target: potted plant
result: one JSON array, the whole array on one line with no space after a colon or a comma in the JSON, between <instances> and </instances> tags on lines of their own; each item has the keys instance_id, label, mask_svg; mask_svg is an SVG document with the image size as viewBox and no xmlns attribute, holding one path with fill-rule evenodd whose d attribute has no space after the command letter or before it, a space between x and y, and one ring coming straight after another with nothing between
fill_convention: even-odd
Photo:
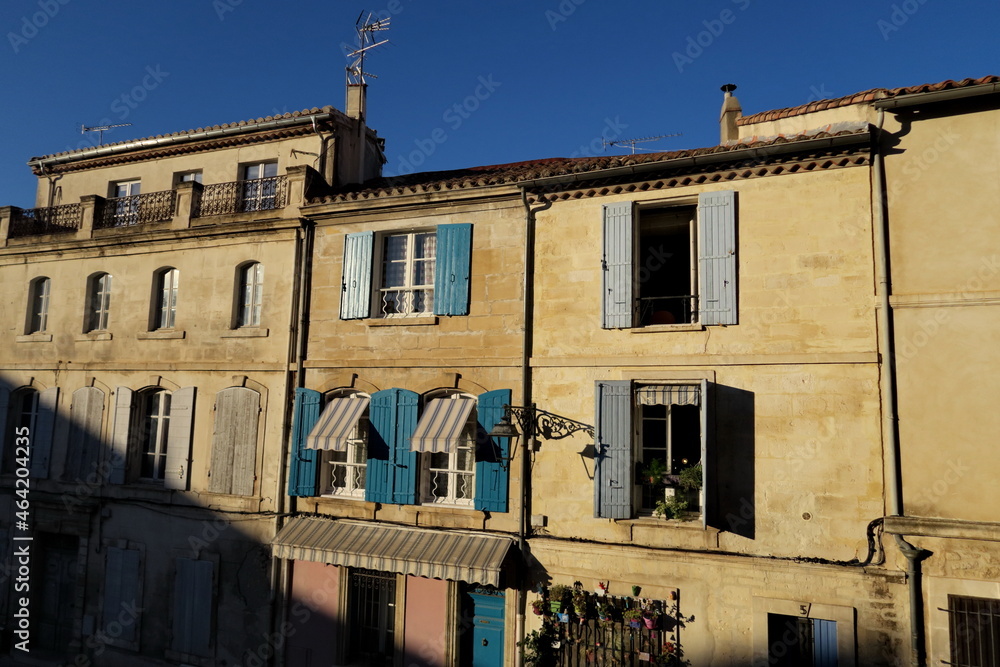
<instances>
[{"instance_id":1,"label":"potted plant","mask_svg":"<svg viewBox=\"0 0 1000 667\"><path fill-rule=\"evenodd\" d=\"M641 475L645 484L654 485L663 483L663 477L668 471L665 460L661 459L653 459L642 466Z\"/></svg>"},{"instance_id":2,"label":"potted plant","mask_svg":"<svg viewBox=\"0 0 1000 667\"><path fill-rule=\"evenodd\" d=\"M611 611L610 606L607 602L600 601L596 603L596 610L598 617L599 621L605 621L609 620Z\"/></svg>"},{"instance_id":3,"label":"potted plant","mask_svg":"<svg viewBox=\"0 0 1000 667\"><path fill-rule=\"evenodd\" d=\"M547 621L541 629L532 631L526 634L523 641L517 644L523 648L524 666L529 667L546 667L555 663L557 644L555 630Z\"/></svg>"},{"instance_id":4,"label":"potted plant","mask_svg":"<svg viewBox=\"0 0 1000 667\"><path fill-rule=\"evenodd\" d=\"M570 590L568 586L562 584L558 584L551 587L549 591L549 600L550 610L555 613L558 613L563 611L565 599L569 596Z\"/></svg>"},{"instance_id":5,"label":"potted plant","mask_svg":"<svg viewBox=\"0 0 1000 667\"><path fill-rule=\"evenodd\" d=\"M662 516L666 519L679 519L688 506L688 500L674 495L665 496L663 500L657 501L654 507L654 516Z\"/></svg>"},{"instance_id":6,"label":"potted plant","mask_svg":"<svg viewBox=\"0 0 1000 667\"><path fill-rule=\"evenodd\" d=\"M639 596L641 592L641 586L636 585L632 585L631 588L632 596L635 597L639 597Z\"/></svg>"},{"instance_id":7,"label":"potted plant","mask_svg":"<svg viewBox=\"0 0 1000 667\"><path fill-rule=\"evenodd\" d=\"M582 621L586 618L587 606L587 593L582 588L578 588L573 591L572 600L574 611L578 618Z\"/></svg>"},{"instance_id":8,"label":"potted plant","mask_svg":"<svg viewBox=\"0 0 1000 667\"><path fill-rule=\"evenodd\" d=\"M681 488L690 491L696 491L701 489L703 485L703 470L702 465L700 462L681 471L679 475L678 483Z\"/></svg>"},{"instance_id":9,"label":"potted plant","mask_svg":"<svg viewBox=\"0 0 1000 667\"><path fill-rule=\"evenodd\" d=\"M545 611L546 607L545 602L542 598L537 598L532 601L532 608L533 612L537 615L543 615Z\"/></svg>"},{"instance_id":10,"label":"potted plant","mask_svg":"<svg viewBox=\"0 0 1000 667\"><path fill-rule=\"evenodd\" d=\"M628 623L631 628L639 628L641 624L642 612L639 608L628 608L623 614L624 621Z\"/></svg>"}]
</instances>

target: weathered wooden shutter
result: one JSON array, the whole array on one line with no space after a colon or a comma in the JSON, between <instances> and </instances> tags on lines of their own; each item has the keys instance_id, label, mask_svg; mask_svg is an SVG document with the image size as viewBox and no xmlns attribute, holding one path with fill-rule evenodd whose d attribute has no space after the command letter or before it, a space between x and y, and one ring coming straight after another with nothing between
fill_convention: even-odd
<instances>
[{"instance_id":1,"label":"weathered wooden shutter","mask_svg":"<svg viewBox=\"0 0 1000 667\"><path fill-rule=\"evenodd\" d=\"M701 516L702 527L707 528L710 514L715 514L715 489L709 485L715 481L712 475L715 462L709 458L711 454L708 445L709 441L708 432L708 413L709 409L708 382L703 379L700 383L700 458L702 470L702 488L700 492L702 509Z\"/></svg>"},{"instance_id":2,"label":"weathered wooden shutter","mask_svg":"<svg viewBox=\"0 0 1000 667\"><path fill-rule=\"evenodd\" d=\"M614 328L629 328L633 326L634 298L634 238L633 205L630 201L604 205L603 235L602 288L602 327L607 329Z\"/></svg>"},{"instance_id":3,"label":"weathered wooden shutter","mask_svg":"<svg viewBox=\"0 0 1000 667\"><path fill-rule=\"evenodd\" d=\"M112 447L109 453L111 468L109 479L110 484L125 484L130 436L130 425L134 393L131 389L124 387L117 387L115 391L115 409L111 443Z\"/></svg>"},{"instance_id":4,"label":"weathered wooden shutter","mask_svg":"<svg viewBox=\"0 0 1000 667\"><path fill-rule=\"evenodd\" d=\"M710 325L737 324L736 207L736 194L733 190L720 192L702 193L699 197L698 213L699 279L700 283L698 309L698 320L701 324Z\"/></svg>"},{"instance_id":5,"label":"weathered wooden shutter","mask_svg":"<svg viewBox=\"0 0 1000 667\"><path fill-rule=\"evenodd\" d=\"M475 475L476 488L474 502L475 509L496 512L508 512L509 470L500 464L509 454L509 438L490 438L488 434L503 417L503 406L511 403L512 392L507 388L484 393L478 397L477 408L477 416L479 428L477 432L477 457ZM499 457L495 454L499 450Z\"/></svg>"},{"instance_id":6,"label":"weathered wooden shutter","mask_svg":"<svg viewBox=\"0 0 1000 667\"><path fill-rule=\"evenodd\" d=\"M169 425L168 430L164 477L164 489L186 490L190 474L191 447L194 419L196 387L186 387L173 392L171 396Z\"/></svg>"},{"instance_id":7,"label":"weathered wooden shutter","mask_svg":"<svg viewBox=\"0 0 1000 667\"><path fill-rule=\"evenodd\" d=\"M214 565L212 561L177 558L174 593L173 637L172 646L173 650L181 653L208 657L211 648L212 612L214 593L213 577Z\"/></svg>"},{"instance_id":8,"label":"weathered wooden shutter","mask_svg":"<svg viewBox=\"0 0 1000 667\"><path fill-rule=\"evenodd\" d=\"M632 414L631 383L627 381L603 381L596 384L595 502L595 517L622 519L631 517L632 472Z\"/></svg>"},{"instance_id":9,"label":"weathered wooden shutter","mask_svg":"<svg viewBox=\"0 0 1000 667\"><path fill-rule=\"evenodd\" d=\"M101 443L101 437L105 396L103 391L96 387L84 387L73 392L71 410L71 429L64 473L64 477L69 481L85 481L94 470L97 464Z\"/></svg>"},{"instance_id":10,"label":"weathered wooden shutter","mask_svg":"<svg viewBox=\"0 0 1000 667\"><path fill-rule=\"evenodd\" d=\"M260 394L252 389L241 387L231 387L217 393L209 488L210 492L243 495L253 495L254 484L260 405Z\"/></svg>"},{"instance_id":11,"label":"weathered wooden shutter","mask_svg":"<svg viewBox=\"0 0 1000 667\"><path fill-rule=\"evenodd\" d=\"M469 300L471 257L472 225L467 223L460 224L438 225L436 232L436 255L434 309L435 315L467 315L469 311Z\"/></svg>"},{"instance_id":12,"label":"weathered wooden shutter","mask_svg":"<svg viewBox=\"0 0 1000 667\"><path fill-rule=\"evenodd\" d=\"M57 386L40 392L38 399L35 433L31 433L31 449L30 478L45 479L49 477L49 468L53 437L57 416L57 409L59 390Z\"/></svg>"},{"instance_id":13,"label":"weathered wooden shutter","mask_svg":"<svg viewBox=\"0 0 1000 667\"><path fill-rule=\"evenodd\" d=\"M366 231L346 235L342 279L341 319L359 319L368 317L370 312L373 244L374 240L374 232Z\"/></svg>"},{"instance_id":14,"label":"weathered wooden shutter","mask_svg":"<svg viewBox=\"0 0 1000 667\"><path fill-rule=\"evenodd\" d=\"M418 459L418 453L411 450L411 439L418 420L419 395L411 391L400 389L397 398L396 438L393 448L394 477L393 500L394 504L414 504L416 500L416 490Z\"/></svg>"},{"instance_id":15,"label":"weathered wooden shutter","mask_svg":"<svg viewBox=\"0 0 1000 667\"><path fill-rule=\"evenodd\" d=\"M136 549L126 549L108 546L106 554L106 565L104 581L105 586L102 613L102 626L107 633L111 624L115 624L114 632L108 634L121 642L131 643L136 641L138 626L138 611L143 606L140 597L140 552Z\"/></svg>"},{"instance_id":16,"label":"weathered wooden shutter","mask_svg":"<svg viewBox=\"0 0 1000 667\"><path fill-rule=\"evenodd\" d=\"M288 496L315 496L317 492L318 450L305 448L306 438L319 418L320 412L321 395L318 391L297 387L296 393L293 422L288 492Z\"/></svg>"},{"instance_id":17,"label":"weathered wooden shutter","mask_svg":"<svg viewBox=\"0 0 1000 667\"><path fill-rule=\"evenodd\" d=\"M813 667L837 667L840 663L838 655L837 626L835 621L819 619L811 619L813 630Z\"/></svg>"},{"instance_id":18,"label":"weathered wooden shutter","mask_svg":"<svg viewBox=\"0 0 1000 667\"><path fill-rule=\"evenodd\" d=\"M9 389L4 386L0 386L0 457L4 458L13 457L15 453L14 442L5 442L8 434L6 424L9 411L10 393Z\"/></svg>"},{"instance_id":19,"label":"weathered wooden shutter","mask_svg":"<svg viewBox=\"0 0 1000 667\"><path fill-rule=\"evenodd\" d=\"M367 456L365 499L370 502L393 503L393 456L396 428L398 389L386 389L372 394L369 406L370 429Z\"/></svg>"}]
</instances>

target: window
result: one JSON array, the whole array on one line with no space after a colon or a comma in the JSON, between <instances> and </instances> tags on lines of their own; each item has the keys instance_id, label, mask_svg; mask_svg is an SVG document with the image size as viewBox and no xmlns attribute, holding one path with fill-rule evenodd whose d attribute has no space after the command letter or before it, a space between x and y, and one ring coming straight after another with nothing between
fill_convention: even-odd
<instances>
[{"instance_id":1,"label":"window","mask_svg":"<svg viewBox=\"0 0 1000 667\"><path fill-rule=\"evenodd\" d=\"M662 324L685 324L720 325L737 323L736 262L736 204L735 191L704 193L699 196L697 206L687 205L651 207L622 202L604 206L604 222L602 328L628 328Z\"/></svg>"},{"instance_id":2,"label":"window","mask_svg":"<svg viewBox=\"0 0 1000 667\"><path fill-rule=\"evenodd\" d=\"M996 599L953 595L948 595L950 664L959 667L1000 667L1000 600Z\"/></svg>"},{"instance_id":3,"label":"window","mask_svg":"<svg viewBox=\"0 0 1000 667\"><path fill-rule=\"evenodd\" d=\"M5 388L0 388L0 432L4 437L4 446L0 471L7 473L13 473L24 464L23 450L19 452L16 446L18 437L28 436L31 452L29 474L31 478L43 479L48 477L52 441L55 425L59 392L59 387L48 388L40 392L32 387L23 387L11 393Z\"/></svg>"},{"instance_id":4,"label":"window","mask_svg":"<svg viewBox=\"0 0 1000 667\"><path fill-rule=\"evenodd\" d=\"M339 446L324 450L320 464L320 494L364 499L367 464L369 427L368 396L352 390L343 390L330 393L324 414L335 413L334 420L344 424L345 433ZM317 426L322 428L323 417Z\"/></svg>"},{"instance_id":5,"label":"window","mask_svg":"<svg viewBox=\"0 0 1000 667\"><path fill-rule=\"evenodd\" d=\"M678 384L635 383L630 381L597 382L596 396L597 400L595 470L595 517L623 519L641 515L657 514L669 519L690 517L699 514L705 526L704 504L706 479L703 469L706 463L707 382L703 380L696 383Z\"/></svg>"},{"instance_id":6,"label":"window","mask_svg":"<svg viewBox=\"0 0 1000 667\"><path fill-rule=\"evenodd\" d=\"M96 273L89 278L88 283L87 310L85 328L86 332L107 330L109 322L112 276L106 273Z\"/></svg>"},{"instance_id":7,"label":"window","mask_svg":"<svg viewBox=\"0 0 1000 667\"><path fill-rule=\"evenodd\" d=\"M2 472L10 474L15 472L17 467L15 442L17 433L24 433L23 429L28 428L29 439L35 434L37 421L39 414L39 392L33 388L27 387L13 392L9 399L9 414L7 418L7 425L5 441L6 445L3 453Z\"/></svg>"},{"instance_id":8,"label":"window","mask_svg":"<svg viewBox=\"0 0 1000 667\"><path fill-rule=\"evenodd\" d=\"M260 408L260 394L255 390L244 387L230 387L219 392L216 397L214 430L209 478L209 491L215 493L242 495L253 495L254 491L256 457Z\"/></svg>"},{"instance_id":9,"label":"window","mask_svg":"<svg viewBox=\"0 0 1000 667\"><path fill-rule=\"evenodd\" d=\"M837 631L836 621L769 613L767 617L768 649L768 665L779 667L835 667L839 666Z\"/></svg>"},{"instance_id":10,"label":"window","mask_svg":"<svg viewBox=\"0 0 1000 667\"><path fill-rule=\"evenodd\" d=\"M137 224L140 206L140 180L135 180L117 182L112 185L112 198L108 203L112 208L112 225L116 227Z\"/></svg>"},{"instance_id":11,"label":"window","mask_svg":"<svg viewBox=\"0 0 1000 667\"><path fill-rule=\"evenodd\" d=\"M174 268L165 268L156 272L154 279L154 291L153 310L150 330L167 329L175 328L176 311L179 276L179 271Z\"/></svg>"},{"instance_id":12,"label":"window","mask_svg":"<svg viewBox=\"0 0 1000 667\"><path fill-rule=\"evenodd\" d=\"M348 605L349 609L348 617L352 624L349 635L348 659L353 662L357 661L364 664L392 664L395 643L394 638L396 599L396 574L363 569L351 569L349 573Z\"/></svg>"},{"instance_id":13,"label":"window","mask_svg":"<svg viewBox=\"0 0 1000 667\"><path fill-rule=\"evenodd\" d=\"M114 419L111 436L110 470L109 483L116 484L139 481L158 483L169 489L186 490L190 470L190 450L193 426L196 389L192 386L170 391L160 387L151 387L135 393L127 387L118 387L115 391Z\"/></svg>"},{"instance_id":14,"label":"window","mask_svg":"<svg viewBox=\"0 0 1000 667\"><path fill-rule=\"evenodd\" d=\"M468 224L450 224L428 230L378 235L377 254L374 232L363 232L348 234L345 241L341 310L341 319L359 319L371 316L383 318L435 315L469 315L469 297L472 226Z\"/></svg>"},{"instance_id":15,"label":"window","mask_svg":"<svg viewBox=\"0 0 1000 667\"><path fill-rule=\"evenodd\" d=\"M449 391L427 401L419 421L420 396L414 392L397 388L382 390L368 397L345 391L330 399L321 414L321 393L301 387L296 392L293 420L293 455L290 462L289 496L315 496L321 493L362 496L359 486L363 484L366 501L390 504L416 504L423 501L470 505L477 510L508 512L508 472L505 459L510 444L504 439L491 439L487 434L502 417L504 405L512 402L510 389L491 390L474 398L463 394L449 399ZM365 409L368 415L367 442L361 442L364 426ZM360 447L364 446L366 463L362 475ZM333 457L322 450L344 452ZM353 472L353 482L346 481Z\"/></svg>"},{"instance_id":16,"label":"window","mask_svg":"<svg viewBox=\"0 0 1000 667\"><path fill-rule=\"evenodd\" d=\"M238 268L238 283L236 315L236 327L260 327L261 319L263 280L263 265L258 262L249 262Z\"/></svg>"},{"instance_id":17,"label":"window","mask_svg":"<svg viewBox=\"0 0 1000 667\"><path fill-rule=\"evenodd\" d=\"M201 170L191 170L193 171L180 172L174 173L174 185L185 182L195 182L201 184L203 176Z\"/></svg>"},{"instance_id":18,"label":"window","mask_svg":"<svg viewBox=\"0 0 1000 667\"><path fill-rule=\"evenodd\" d=\"M29 289L28 322L25 330L26 334L40 333L46 331L51 284L51 280L46 277L39 277L31 281Z\"/></svg>"},{"instance_id":19,"label":"window","mask_svg":"<svg viewBox=\"0 0 1000 667\"><path fill-rule=\"evenodd\" d=\"M242 195L240 211L259 211L275 209L277 201L277 162L261 162L243 166L242 172L241 195Z\"/></svg>"},{"instance_id":20,"label":"window","mask_svg":"<svg viewBox=\"0 0 1000 667\"><path fill-rule=\"evenodd\" d=\"M184 558L175 558L176 575L174 582L174 590L171 650L181 656L212 657L214 649L213 642L213 629L215 598L215 581L216 563L211 560Z\"/></svg>"}]
</instances>

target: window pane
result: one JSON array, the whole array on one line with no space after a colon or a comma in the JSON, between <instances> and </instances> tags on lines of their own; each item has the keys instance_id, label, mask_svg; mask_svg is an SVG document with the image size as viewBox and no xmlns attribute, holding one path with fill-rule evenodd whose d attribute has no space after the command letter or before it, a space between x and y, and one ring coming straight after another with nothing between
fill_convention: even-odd
<instances>
[{"instance_id":1,"label":"window pane","mask_svg":"<svg viewBox=\"0 0 1000 667\"><path fill-rule=\"evenodd\" d=\"M244 180L250 180L257 179L261 177L261 165L247 165L244 170Z\"/></svg>"},{"instance_id":2,"label":"window pane","mask_svg":"<svg viewBox=\"0 0 1000 667\"><path fill-rule=\"evenodd\" d=\"M277 176L278 166L276 162L271 162L263 164L263 177L266 178L273 177Z\"/></svg>"}]
</instances>

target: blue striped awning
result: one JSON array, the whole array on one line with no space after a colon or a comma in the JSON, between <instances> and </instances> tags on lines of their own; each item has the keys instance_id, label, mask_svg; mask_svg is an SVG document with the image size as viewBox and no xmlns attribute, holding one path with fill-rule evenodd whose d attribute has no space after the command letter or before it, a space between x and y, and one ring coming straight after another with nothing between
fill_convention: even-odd
<instances>
[{"instance_id":1,"label":"blue striped awning","mask_svg":"<svg viewBox=\"0 0 1000 667\"><path fill-rule=\"evenodd\" d=\"M510 537L480 533L434 530L404 526L312 517L293 517L272 540L272 554L277 558L318 562L333 565L364 568L424 577L499 586L502 567L513 542Z\"/></svg>"},{"instance_id":2,"label":"blue striped awning","mask_svg":"<svg viewBox=\"0 0 1000 667\"><path fill-rule=\"evenodd\" d=\"M331 399L317 422L306 438L305 447L309 449L346 451L348 443L360 418L369 404L369 397L347 397Z\"/></svg>"},{"instance_id":3,"label":"blue striped awning","mask_svg":"<svg viewBox=\"0 0 1000 667\"><path fill-rule=\"evenodd\" d=\"M647 385L636 388L636 398L638 405L700 405L700 387L695 385Z\"/></svg>"},{"instance_id":4,"label":"blue striped awning","mask_svg":"<svg viewBox=\"0 0 1000 667\"><path fill-rule=\"evenodd\" d=\"M476 401L468 398L444 398L431 400L420 417L411 440L411 450L421 452L451 452L455 450Z\"/></svg>"}]
</instances>

